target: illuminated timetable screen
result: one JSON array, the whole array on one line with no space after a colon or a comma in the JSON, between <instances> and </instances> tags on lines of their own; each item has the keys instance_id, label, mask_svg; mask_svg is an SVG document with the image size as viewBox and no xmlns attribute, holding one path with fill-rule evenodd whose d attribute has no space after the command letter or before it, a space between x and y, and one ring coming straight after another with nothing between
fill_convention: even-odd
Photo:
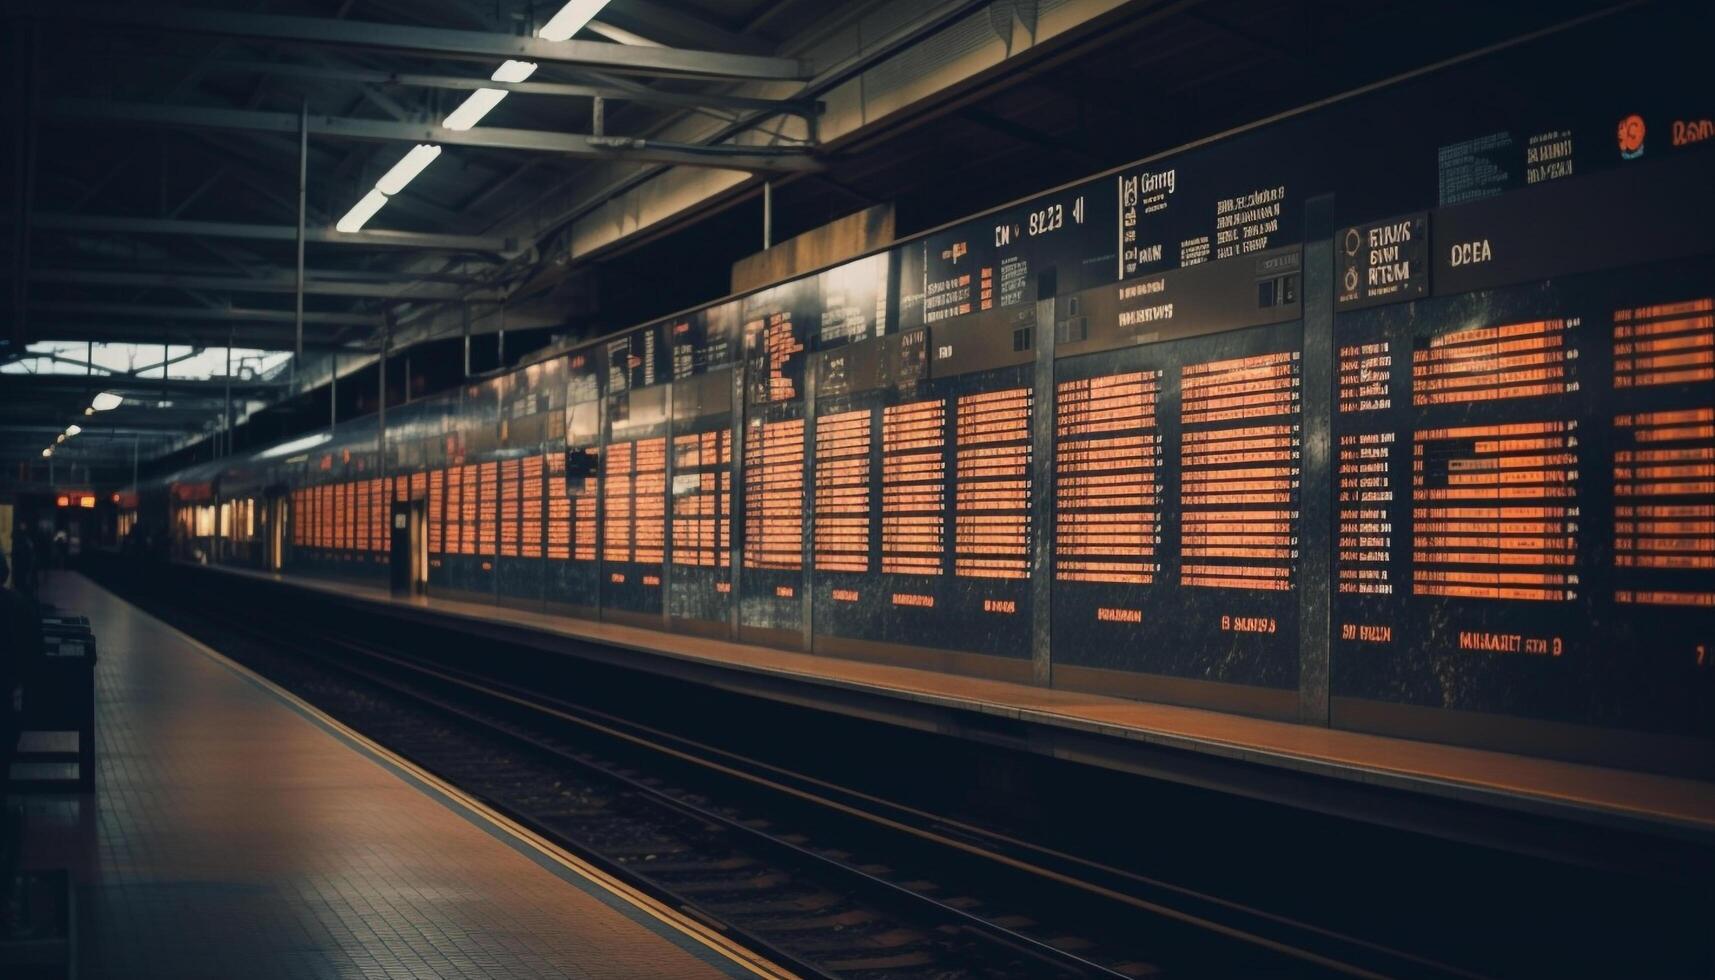
<instances>
[{"instance_id":1,"label":"illuminated timetable screen","mask_svg":"<svg viewBox=\"0 0 1715 980\"><path fill-rule=\"evenodd\" d=\"M734 460L732 422L732 371L724 369L675 383L670 499L672 544L668 602L670 615L683 627L727 637L733 609Z\"/></svg>"},{"instance_id":2,"label":"illuminated timetable screen","mask_svg":"<svg viewBox=\"0 0 1715 980\"><path fill-rule=\"evenodd\" d=\"M1708 684L1699 682L1715 632L1715 326L1707 262L1584 276L1343 314L1336 321L1339 390L1334 423L1336 522L1332 691L1339 698L1425 707L1446 707L1689 732L1707 721Z\"/></svg>"},{"instance_id":3,"label":"illuminated timetable screen","mask_svg":"<svg viewBox=\"0 0 1715 980\"><path fill-rule=\"evenodd\" d=\"M1055 414L1055 536L1052 557L1051 625L1054 656L1079 683L1269 714L1295 711L1298 662L1303 463L1301 326L1288 322L1064 359L1058 363ZM1259 690L1241 694L1230 685L1246 685Z\"/></svg>"}]
</instances>

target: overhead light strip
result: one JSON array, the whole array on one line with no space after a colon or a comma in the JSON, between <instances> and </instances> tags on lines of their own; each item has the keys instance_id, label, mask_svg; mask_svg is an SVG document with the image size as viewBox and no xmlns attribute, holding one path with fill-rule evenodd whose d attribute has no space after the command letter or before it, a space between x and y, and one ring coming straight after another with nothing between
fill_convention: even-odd
<instances>
[{"instance_id":1,"label":"overhead light strip","mask_svg":"<svg viewBox=\"0 0 1715 980\"><path fill-rule=\"evenodd\" d=\"M410 151L381 178L372 189L339 220L335 227L341 233L357 233L385 205L388 198L398 194L440 155L441 147L434 144L419 144ZM550 41L565 41L582 29L607 5L608 0L570 0L536 32L538 37ZM479 88L473 92L441 122L444 128L464 132L474 127L509 94L505 89ZM509 58L492 73L491 79L498 82L517 83L527 80L539 67L534 63Z\"/></svg>"}]
</instances>

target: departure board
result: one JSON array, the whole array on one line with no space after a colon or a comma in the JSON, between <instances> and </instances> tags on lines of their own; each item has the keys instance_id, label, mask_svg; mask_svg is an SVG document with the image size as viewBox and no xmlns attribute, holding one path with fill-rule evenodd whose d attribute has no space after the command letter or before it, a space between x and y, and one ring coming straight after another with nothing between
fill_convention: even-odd
<instances>
[{"instance_id":1,"label":"departure board","mask_svg":"<svg viewBox=\"0 0 1715 980\"><path fill-rule=\"evenodd\" d=\"M608 434L602 457L603 498L602 529L602 603L604 610L659 617L662 609L667 537L667 385L658 385L610 395L607 402Z\"/></svg>"},{"instance_id":2,"label":"departure board","mask_svg":"<svg viewBox=\"0 0 1715 980\"><path fill-rule=\"evenodd\" d=\"M816 280L808 279L783 284L746 297L742 305L743 333L747 358L746 379L748 388L747 401L755 405L784 404L801 400L804 394L805 369L810 348L808 320L816 298Z\"/></svg>"},{"instance_id":3,"label":"departure board","mask_svg":"<svg viewBox=\"0 0 1715 980\"><path fill-rule=\"evenodd\" d=\"M1298 351L1284 351L1184 365L1181 369L1180 444L1181 585L1194 587L1281 591L1294 588L1297 557L1301 445Z\"/></svg>"},{"instance_id":4,"label":"departure board","mask_svg":"<svg viewBox=\"0 0 1715 980\"><path fill-rule=\"evenodd\" d=\"M514 558L520 556L520 537L522 461L515 458L500 461L498 466L499 512L499 544L498 553L499 557Z\"/></svg>"},{"instance_id":5,"label":"departure board","mask_svg":"<svg viewBox=\"0 0 1715 980\"><path fill-rule=\"evenodd\" d=\"M480 549L482 517L482 497L492 491L485 487L481 478L481 467L476 464L465 464L461 469L463 491L461 501L460 555L476 556L486 553Z\"/></svg>"},{"instance_id":6,"label":"departure board","mask_svg":"<svg viewBox=\"0 0 1715 980\"><path fill-rule=\"evenodd\" d=\"M773 421L758 417L747 419L743 452L744 490L743 567L740 626L754 630L796 631L801 625L801 607L805 461L805 426L803 418L783 418Z\"/></svg>"},{"instance_id":7,"label":"departure board","mask_svg":"<svg viewBox=\"0 0 1715 980\"><path fill-rule=\"evenodd\" d=\"M477 468L477 485L476 554L483 558L492 558L496 553L500 505L500 471L498 461L481 462Z\"/></svg>"},{"instance_id":8,"label":"departure board","mask_svg":"<svg viewBox=\"0 0 1715 980\"><path fill-rule=\"evenodd\" d=\"M631 331L605 343L605 351L607 368L605 391L612 394L655 385L667 379L665 348L660 324Z\"/></svg>"},{"instance_id":9,"label":"departure board","mask_svg":"<svg viewBox=\"0 0 1715 980\"><path fill-rule=\"evenodd\" d=\"M599 478L597 464L588 461L584 466L586 475L581 480L568 476L568 483L574 496L573 505L574 535L573 560L592 562L597 559L597 543L599 539L598 500ZM567 456L581 456L592 460L598 453L593 449L585 449Z\"/></svg>"},{"instance_id":10,"label":"departure board","mask_svg":"<svg viewBox=\"0 0 1715 980\"><path fill-rule=\"evenodd\" d=\"M728 638L733 620L734 451L733 410L735 375L730 364L674 381L672 396L671 442L672 446L670 500L672 527L671 567L667 610L674 628Z\"/></svg>"},{"instance_id":11,"label":"departure board","mask_svg":"<svg viewBox=\"0 0 1715 980\"><path fill-rule=\"evenodd\" d=\"M545 481L542 486L542 498L539 502L544 516L544 556L553 562L571 559L573 546L572 525L573 506L566 484L566 457L564 452L554 452L538 458L544 470Z\"/></svg>"},{"instance_id":12,"label":"departure board","mask_svg":"<svg viewBox=\"0 0 1715 980\"><path fill-rule=\"evenodd\" d=\"M381 554L381 560L385 561L390 548L389 519L391 508L391 499L389 481L385 478L378 478L370 480L370 550Z\"/></svg>"},{"instance_id":13,"label":"departure board","mask_svg":"<svg viewBox=\"0 0 1715 980\"><path fill-rule=\"evenodd\" d=\"M455 555L464 553L464 499L463 486L464 466L451 466L445 472L445 526L444 553Z\"/></svg>"},{"instance_id":14,"label":"departure board","mask_svg":"<svg viewBox=\"0 0 1715 980\"><path fill-rule=\"evenodd\" d=\"M817 572L870 572L870 514L872 505L870 485L871 442L871 410L859 409L820 416L817 423L815 460L813 566Z\"/></svg>"},{"instance_id":15,"label":"departure board","mask_svg":"<svg viewBox=\"0 0 1715 980\"><path fill-rule=\"evenodd\" d=\"M525 458L522 462L519 490L520 504L519 554L525 558L543 558L544 540L543 486L544 458L540 453Z\"/></svg>"},{"instance_id":16,"label":"departure board","mask_svg":"<svg viewBox=\"0 0 1715 980\"><path fill-rule=\"evenodd\" d=\"M729 568L731 563L731 437L726 429L674 436L673 564L703 568Z\"/></svg>"},{"instance_id":17,"label":"departure board","mask_svg":"<svg viewBox=\"0 0 1715 980\"><path fill-rule=\"evenodd\" d=\"M1303 549L1303 454L1302 327L1285 322L1062 359L1056 364L1055 443L1055 520L1050 625L1057 675L1078 686L1281 717L1296 713L1300 555ZM1181 313L1194 321L1199 308L1189 305Z\"/></svg>"},{"instance_id":18,"label":"departure board","mask_svg":"<svg viewBox=\"0 0 1715 980\"><path fill-rule=\"evenodd\" d=\"M440 556L445 550L445 540L446 526L444 506L447 499L446 489L447 471L443 469L435 469L427 472L426 497L427 519L426 523L427 541L427 550L431 556Z\"/></svg>"},{"instance_id":19,"label":"departure board","mask_svg":"<svg viewBox=\"0 0 1715 980\"><path fill-rule=\"evenodd\" d=\"M1372 724L1408 724L1417 708L1440 707L1691 734L1715 700L1701 676L1715 631L1715 374L1715 305L1705 290L1715 278L1708 264L1678 262L1361 310L1336 319L1343 392L1336 405L1336 582L1332 688L1344 713ZM1398 704L1393 716L1339 698Z\"/></svg>"},{"instance_id":20,"label":"departure board","mask_svg":"<svg viewBox=\"0 0 1715 980\"><path fill-rule=\"evenodd\" d=\"M745 502L747 521L745 540L745 568L797 571L802 564L802 510L804 467L804 423L800 418L770 423L758 421L749 425L745 450Z\"/></svg>"},{"instance_id":21,"label":"departure board","mask_svg":"<svg viewBox=\"0 0 1715 980\"><path fill-rule=\"evenodd\" d=\"M1161 571L1163 480L1164 457L1157 411L1161 382L1159 370L1142 370L1059 383L1057 391L1055 486L1056 494L1054 581L1143 586L1155 583Z\"/></svg>"},{"instance_id":22,"label":"departure board","mask_svg":"<svg viewBox=\"0 0 1715 980\"><path fill-rule=\"evenodd\" d=\"M739 302L735 301L695 311L669 321L666 326L670 339L672 354L672 377L677 380L693 377L734 362L739 355L741 307Z\"/></svg>"},{"instance_id":23,"label":"departure board","mask_svg":"<svg viewBox=\"0 0 1715 980\"><path fill-rule=\"evenodd\" d=\"M889 406L883 410L881 465L882 469L881 548L881 570L888 574L941 575L946 551L945 513L948 505L946 474L946 400L929 399Z\"/></svg>"},{"instance_id":24,"label":"departure board","mask_svg":"<svg viewBox=\"0 0 1715 980\"><path fill-rule=\"evenodd\" d=\"M1015 388L962 396L957 401L956 427L957 453L954 544L954 574L973 578L1022 579L1029 577L1031 529L1031 459L1030 422L1032 394L1028 388Z\"/></svg>"},{"instance_id":25,"label":"departure board","mask_svg":"<svg viewBox=\"0 0 1715 980\"><path fill-rule=\"evenodd\" d=\"M881 336L888 332L888 290L890 278L890 262L888 253L879 253L849 262L818 274L816 280L819 291L819 321L814 336L816 350L829 350L842 345Z\"/></svg>"}]
</instances>

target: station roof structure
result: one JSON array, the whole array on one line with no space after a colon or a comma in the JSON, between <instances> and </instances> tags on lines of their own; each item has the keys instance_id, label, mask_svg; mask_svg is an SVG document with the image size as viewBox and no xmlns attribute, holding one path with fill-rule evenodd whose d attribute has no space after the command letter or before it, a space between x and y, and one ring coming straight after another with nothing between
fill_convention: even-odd
<instances>
[{"instance_id":1,"label":"station roof structure","mask_svg":"<svg viewBox=\"0 0 1715 980\"><path fill-rule=\"evenodd\" d=\"M530 0L146 0L123 4L3 0L8 145L0 256L6 326L0 333L0 481L42 482L48 457L96 482L128 478L134 459L160 456L328 380L332 353L352 362L468 331L552 329L589 336L722 294L729 262L762 247L755 215L764 184L774 195L775 239L875 203L895 203L902 234L1599 8L1593 2L1510 10L1468 0L1430 6L1397 0Z\"/></svg>"}]
</instances>

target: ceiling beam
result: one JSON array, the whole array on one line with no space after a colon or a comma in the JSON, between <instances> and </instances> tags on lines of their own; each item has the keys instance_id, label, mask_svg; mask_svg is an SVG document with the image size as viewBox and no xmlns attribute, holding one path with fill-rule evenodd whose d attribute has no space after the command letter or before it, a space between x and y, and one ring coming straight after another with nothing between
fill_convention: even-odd
<instances>
[{"instance_id":1,"label":"ceiling beam","mask_svg":"<svg viewBox=\"0 0 1715 980\"><path fill-rule=\"evenodd\" d=\"M287 273L250 278L84 269L32 269L29 278L34 282L75 285L181 289L236 293L292 294L298 288L295 275ZM493 298L485 294L471 294L461 285L410 281L383 283L307 280L302 287L307 295L366 297L400 300L447 300L463 298L482 299Z\"/></svg>"},{"instance_id":2,"label":"ceiling beam","mask_svg":"<svg viewBox=\"0 0 1715 980\"><path fill-rule=\"evenodd\" d=\"M230 341L238 346L272 350L293 350L297 341L295 328L287 325L247 324L238 329L218 323L139 321L45 321L41 318L31 318L28 331L30 341L87 341L99 344L116 343L213 347L224 346ZM303 343L305 350L366 352L374 350L374 344L364 341L341 341L333 338L342 328L323 328L319 334L306 327Z\"/></svg>"},{"instance_id":3,"label":"ceiling beam","mask_svg":"<svg viewBox=\"0 0 1715 980\"><path fill-rule=\"evenodd\" d=\"M393 122L343 117L309 116L307 123L309 135L372 141L424 142L554 154L615 162L651 163L763 172L810 172L821 168L804 148L726 144L700 145L615 136L592 136L559 132L486 127L457 131L434 125ZM81 120L196 129L217 129L296 135L300 122L297 114L182 105L169 105L78 99L58 99L43 105L43 121Z\"/></svg>"},{"instance_id":4,"label":"ceiling beam","mask_svg":"<svg viewBox=\"0 0 1715 980\"><path fill-rule=\"evenodd\" d=\"M296 228L290 225L270 225L207 221L152 219L115 216L91 216L61 213L38 213L32 216L32 229L52 231L170 235L291 242L295 240ZM509 254L519 250L515 239L491 236L427 233L384 230L366 230L354 233L342 233L329 228L307 228L306 241L314 243Z\"/></svg>"},{"instance_id":5,"label":"ceiling beam","mask_svg":"<svg viewBox=\"0 0 1715 980\"><path fill-rule=\"evenodd\" d=\"M84 392L92 390L113 391L121 393L136 392L144 398L173 393L208 394L224 393L230 380L224 377L200 380L147 377L132 375L36 374L0 374L0 390L10 394L18 392ZM236 398L243 393L276 391L287 388L290 382L270 381L232 377L229 384Z\"/></svg>"},{"instance_id":6,"label":"ceiling beam","mask_svg":"<svg viewBox=\"0 0 1715 980\"><path fill-rule=\"evenodd\" d=\"M641 86L631 87L532 81L510 83L494 81L485 77L472 77L261 61L228 61L216 62L215 69L228 72L358 83L376 86L397 86L469 91L481 88L493 88L525 94L579 98L601 98L617 101L631 101L681 108L725 108L799 115L812 115L820 111L821 103L814 100L778 100L712 93L668 92Z\"/></svg>"},{"instance_id":7,"label":"ceiling beam","mask_svg":"<svg viewBox=\"0 0 1715 980\"><path fill-rule=\"evenodd\" d=\"M29 307L34 311L85 316L109 316L221 321L225 322L294 324L296 319L295 311L242 308L169 307L146 304L83 302L32 302ZM302 321L307 324L343 325L367 327L378 327L384 324L384 317L376 314L306 311Z\"/></svg>"},{"instance_id":8,"label":"ceiling beam","mask_svg":"<svg viewBox=\"0 0 1715 980\"><path fill-rule=\"evenodd\" d=\"M496 62L507 59L592 66L641 74L761 80L802 80L812 77L811 67L800 59L571 40L554 42L532 37L421 26L300 17L236 13L145 4L42 6L37 15L75 20L84 25L136 27L220 36L359 48L405 54Z\"/></svg>"}]
</instances>

